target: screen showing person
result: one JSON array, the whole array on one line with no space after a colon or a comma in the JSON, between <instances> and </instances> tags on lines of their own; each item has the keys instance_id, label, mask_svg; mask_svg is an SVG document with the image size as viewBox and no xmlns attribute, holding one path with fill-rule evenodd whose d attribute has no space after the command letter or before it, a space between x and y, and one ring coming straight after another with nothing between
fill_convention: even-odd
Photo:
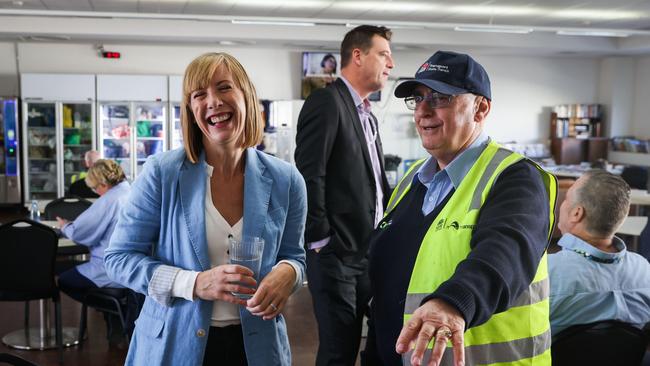
<instances>
[{"instance_id":1,"label":"screen showing person","mask_svg":"<svg viewBox=\"0 0 650 366\"><path fill-rule=\"evenodd\" d=\"M340 59L340 54L336 53L308 52L304 52L303 55L302 85L301 94L304 100L313 90L324 87L328 85L338 78Z\"/></svg>"}]
</instances>

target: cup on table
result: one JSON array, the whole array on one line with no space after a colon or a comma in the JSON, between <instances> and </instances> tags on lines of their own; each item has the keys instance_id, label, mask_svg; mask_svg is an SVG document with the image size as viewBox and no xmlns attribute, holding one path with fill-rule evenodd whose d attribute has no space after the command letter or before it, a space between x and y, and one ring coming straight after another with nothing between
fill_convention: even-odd
<instances>
[{"instance_id":1,"label":"cup on table","mask_svg":"<svg viewBox=\"0 0 650 366\"><path fill-rule=\"evenodd\" d=\"M261 265L262 255L264 247L264 239L259 237L243 237L240 241L230 236L229 241L229 255L230 263L240 265L248 268L254 272L253 277L259 280L259 274ZM237 297L243 299L248 299L253 296L250 294L244 294L233 292L232 294Z\"/></svg>"}]
</instances>

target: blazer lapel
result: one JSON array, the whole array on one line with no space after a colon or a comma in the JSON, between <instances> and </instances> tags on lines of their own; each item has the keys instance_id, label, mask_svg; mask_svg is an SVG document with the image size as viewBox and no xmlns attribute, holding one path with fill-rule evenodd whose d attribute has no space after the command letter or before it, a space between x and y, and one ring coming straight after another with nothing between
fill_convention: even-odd
<instances>
[{"instance_id":1,"label":"blazer lapel","mask_svg":"<svg viewBox=\"0 0 650 366\"><path fill-rule=\"evenodd\" d=\"M249 148L246 151L246 161L244 183L244 211L243 236L251 236L262 237L265 222L268 210L273 181L269 176L265 166L258 157L256 150Z\"/></svg>"},{"instance_id":2,"label":"blazer lapel","mask_svg":"<svg viewBox=\"0 0 650 366\"><path fill-rule=\"evenodd\" d=\"M344 81L337 79L335 84L340 95L348 111L348 113L353 119L353 128L358 139L362 145L362 151L368 174L372 177L374 176L372 165L369 154L367 141L364 133L356 106L348 88Z\"/></svg>"},{"instance_id":3,"label":"blazer lapel","mask_svg":"<svg viewBox=\"0 0 650 366\"><path fill-rule=\"evenodd\" d=\"M179 186L181 201L182 212L185 222L190 243L203 270L207 270L211 268L207 246L207 241L205 233L205 209L206 179L207 179L206 166L204 154L202 154L198 163L194 164L185 159L179 175Z\"/></svg>"}]
</instances>

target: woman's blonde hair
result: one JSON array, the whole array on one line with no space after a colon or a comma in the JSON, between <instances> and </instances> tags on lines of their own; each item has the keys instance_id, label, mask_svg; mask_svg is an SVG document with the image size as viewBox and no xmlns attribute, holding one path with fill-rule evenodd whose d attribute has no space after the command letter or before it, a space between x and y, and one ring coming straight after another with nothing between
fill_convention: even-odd
<instances>
[{"instance_id":1,"label":"woman's blonde hair","mask_svg":"<svg viewBox=\"0 0 650 366\"><path fill-rule=\"evenodd\" d=\"M126 179L126 177L121 166L112 160L98 159L88 171L85 181L87 186L93 189L99 185L102 184L112 187L120 183Z\"/></svg>"},{"instance_id":2,"label":"woman's blonde hair","mask_svg":"<svg viewBox=\"0 0 650 366\"><path fill-rule=\"evenodd\" d=\"M202 133L192 112L190 96L192 92L207 87L218 68L222 66L231 73L234 82L244 95L246 113L242 138L239 145L244 148L255 146L262 142L264 124L255 88L243 67L234 57L226 53L205 53L192 61L186 69L183 82L183 96L181 112L181 121L185 152L188 159L193 163L197 162L202 149Z\"/></svg>"}]
</instances>

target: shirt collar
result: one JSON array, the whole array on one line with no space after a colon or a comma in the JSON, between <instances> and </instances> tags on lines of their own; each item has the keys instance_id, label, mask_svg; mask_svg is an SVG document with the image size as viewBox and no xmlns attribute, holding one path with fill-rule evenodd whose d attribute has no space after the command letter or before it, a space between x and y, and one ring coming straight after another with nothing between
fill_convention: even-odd
<instances>
[{"instance_id":1,"label":"shirt collar","mask_svg":"<svg viewBox=\"0 0 650 366\"><path fill-rule=\"evenodd\" d=\"M211 177L214 169L211 165L207 164L207 161L205 165L206 167L206 172L208 177Z\"/></svg>"},{"instance_id":2,"label":"shirt collar","mask_svg":"<svg viewBox=\"0 0 650 366\"><path fill-rule=\"evenodd\" d=\"M365 109L370 107L369 103L366 99L362 99L355 89L352 86L346 78L342 76L340 76L340 77L347 87L353 99L354 105L358 108Z\"/></svg>"},{"instance_id":3,"label":"shirt collar","mask_svg":"<svg viewBox=\"0 0 650 366\"><path fill-rule=\"evenodd\" d=\"M623 241L615 235L612 240L618 252L614 253L605 252L600 250L574 235L569 233L567 233L562 236L558 242L558 245L565 249L581 252L602 260L614 262L619 260L626 255L626 247Z\"/></svg>"},{"instance_id":4,"label":"shirt collar","mask_svg":"<svg viewBox=\"0 0 650 366\"><path fill-rule=\"evenodd\" d=\"M485 132L481 132L479 136L473 141L471 145L457 156L443 169L449 177L456 190L462 181L474 164L489 142L490 140ZM426 185L433 180L434 175L438 173L437 160L431 155L419 169L416 175L422 184Z\"/></svg>"}]
</instances>

